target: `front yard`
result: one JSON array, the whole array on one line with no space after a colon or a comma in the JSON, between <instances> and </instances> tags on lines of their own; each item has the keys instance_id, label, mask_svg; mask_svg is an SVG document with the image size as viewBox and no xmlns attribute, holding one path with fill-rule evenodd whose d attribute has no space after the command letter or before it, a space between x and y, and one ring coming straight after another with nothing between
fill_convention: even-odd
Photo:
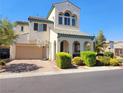
<instances>
[{"instance_id":1,"label":"front yard","mask_svg":"<svg viewBox=\"0 0 124 93\"><path fill-rule=\"evenodd\" d=\"M83 66L85 65L81 66L76 66L71 68L65 69L61 69L56 66L55 62L48 61L36 60L14 60L6 64L6 67L8 67L8 69L4 69L0 70L1 71L0 74L0 79L4 78L8 78L23 77L39 76L42 75L48 75L63 74L74 73L87 72L96 71L111 70L122 69L122 66L115 66L117 67L111 66L97 66L93 67Z\"/></svg>"}]
</instances>

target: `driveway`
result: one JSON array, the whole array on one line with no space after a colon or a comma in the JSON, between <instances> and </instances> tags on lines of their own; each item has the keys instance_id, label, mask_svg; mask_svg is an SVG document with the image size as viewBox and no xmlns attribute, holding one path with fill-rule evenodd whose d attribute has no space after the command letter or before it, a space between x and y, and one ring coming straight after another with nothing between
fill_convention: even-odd
<instances>
[{"instance_id":1,"label":"driveway","mask_svg":"<svg viewBox=\"0 0 124 93\"><path fill-rule=\"evenodd\" d=\"M4 79L0 79L0 93L123 93L123 70L111 70L109 71L91 72L86 73L66 74L57 75L45 76L26 77L21 78L17 78L11 79L13 78Z\"/></svg>"},{"instance_id":2,"label":"driveway","mask_svg":"<svg viewBox=\"0 0 124 93\"><path fill-rule=\"evenodd\" d=\"M39 68L38 70L36 70L37 72L49 72L49 71L59 71L60 69L56 67L55 63L51 61L43 61L43 60L14 60L8 63L7 65L11 65L11 64L33 64L39 67ZM35 70L34 71L35 71Z\"/></svg>"}]
</instances>

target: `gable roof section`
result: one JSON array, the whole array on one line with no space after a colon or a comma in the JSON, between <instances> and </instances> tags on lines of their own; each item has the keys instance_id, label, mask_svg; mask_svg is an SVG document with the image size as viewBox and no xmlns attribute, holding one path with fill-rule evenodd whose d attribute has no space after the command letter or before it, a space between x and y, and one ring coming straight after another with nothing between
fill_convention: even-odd
<instances>
[{"instance_id":1,"label":"gable roof section","mask_svg":"<svg viewBox=\"0 0 124 93\"><path fill-rule=\"evenodd\" d=\"M53 3L49 12L48 13L47 20L48 18L55 7L56 4L60 4L65 2L69 2L70 3L79 9L80 9L80 8L68 0L66 1L61 2Z\"/></svg>"},{"instance_id":2,"label":"gable roof section","mask_svg":"<svg viewBox=\"0 0 124 93\"><path fill-rule=\"evenodd\" d=\"M70 3L79 9L80 9L80 8L68 0L65 1L56 3L53 3L53 7L54 6L57 4L65 3L66 2Z\"/></svg>"},{"instance_id":3,"label":"gable roof section","mask_svg":"<svg viewBox=\"0 0 124 93\"><path fill-rule=\"evenodd\" d=\"M39 17L29 16L28 19L29 21L33 21L44 22L50 23L54 23L54 22L47 19L48 18L43 18Z\"/></svg>"},{"instance_id":4,"label":"gable roof section","mask_svg":"<svg viewBox=\"0 0 124 93\"><path fill-rule=\"evenodd\" d=\"M68 37L81 38L89 38L93 40L95 37L96 36L91 36L83 32L73 31L67 31L55 30L54 32L58 34L58 36Z\"/></svg>"},{"instance_id":5,"label":"gable roof section","mask_svg":"<svg viewBox=\"0 0 124 93\"><path fill-rule=\"evenodd\" d=\"M48 11L47 19L48 19L51 13L55 7L53 4L52 6L49 12Z\"/></svg>"}]
</instances>

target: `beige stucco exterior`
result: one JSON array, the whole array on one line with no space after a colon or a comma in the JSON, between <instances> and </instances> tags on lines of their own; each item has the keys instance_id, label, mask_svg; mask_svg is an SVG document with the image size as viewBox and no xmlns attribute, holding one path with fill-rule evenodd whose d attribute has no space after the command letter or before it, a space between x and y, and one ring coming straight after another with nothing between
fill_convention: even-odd
<instances>
[{"instance_id":1,"label":"beige stucco exterior","mask_svg":"<svg viewBox=\"0 0 124 93\"><path fill-rule=\"evenodd\" d=\"M74 53L74 43L75 41L79 42L80 47L79 47L81 52L85 50L84 46L85 42L89 42L91 45L91 50L93 50L93 39L89 38L90 37L90 35L84 34L72 34L70 35L71 32L80 32L80 8L76 6L69 1L65 1L63 2L54 4L52 7L53 7L49 14L47 19L37 18L38 19L28 20L28 24L18 24L15 29L15 33L16 33L19 35L16 41L16 44L13 44L11 47L11 58L14 59L41 59L45 58L47 59L54 60L57 52L60 52L61 48L61 42L65 40L68 42L66 44L65 42L63 46L64 50L64 51L68 52L73 55ZM71 13L71 15L76 15L76 24L75 26L69 25L60 25L58 22L58 16L60 12L63 13L67 12L65 11L70 11ZM34 23L43 24L47 24L47 30L45 31L34 31ZM63 35L69 35L67 36L60 35L59 31L64 32L62 33L69 32L65 34ZM20 31L20 27L23 26L24 26L24 31L22 32ZM85 36L88 37L88 38L85 38ZM68 45L68 49L67 47ZM59 32L56 32L57 31Z\"/></svg>"}]
</instances>

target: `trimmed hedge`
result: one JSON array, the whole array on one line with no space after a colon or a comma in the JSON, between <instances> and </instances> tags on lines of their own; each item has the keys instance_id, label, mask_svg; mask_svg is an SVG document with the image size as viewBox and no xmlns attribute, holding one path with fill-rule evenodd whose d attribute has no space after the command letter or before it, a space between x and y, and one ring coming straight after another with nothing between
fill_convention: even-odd
<instances>
[{"instance_id":1,"label":"trimmed hedge","mask_svg":"<svg viewBox=\"0 0 124 93\"><path fill-rule=\"evenodd\" d=\"M83 59L82 61L81 57L74 57L72 60L72 64L78 65L80 65L78 66L83 65Z\"/></svg>"},{"instance_id":2,"label":"trimmed hedge","mask_svg":"<svg viewBox=\"0 0 124 93\"><path fill-rule=\"evenodd\" d=\"M85 65L90 66L94 66L96 63L96 52L90 51L82 51L80 54L83 61L84 61Z\"/></svg>"},{"instance_id":3,"label":"trimmed hedge","mask_svg":"<svg viewBox=\"0 0 124 93\"><path fill-rule=\"evenodd\" d=\"M56 54L56 65L60 68L62 69L69 68L72 66L71 61L71 55L68 53L62 52L60 52Z\"/></svg>"},{"instance_id":4,"label":"trimmed hedge","mask_svg":"<svg viewBox=\"0 0 124 93\"><path fill-rule=\"evenodd\" d=\"M113 52L104 52L104 56L113 58L114 55Z\"/></svg>"}]
</instances>

